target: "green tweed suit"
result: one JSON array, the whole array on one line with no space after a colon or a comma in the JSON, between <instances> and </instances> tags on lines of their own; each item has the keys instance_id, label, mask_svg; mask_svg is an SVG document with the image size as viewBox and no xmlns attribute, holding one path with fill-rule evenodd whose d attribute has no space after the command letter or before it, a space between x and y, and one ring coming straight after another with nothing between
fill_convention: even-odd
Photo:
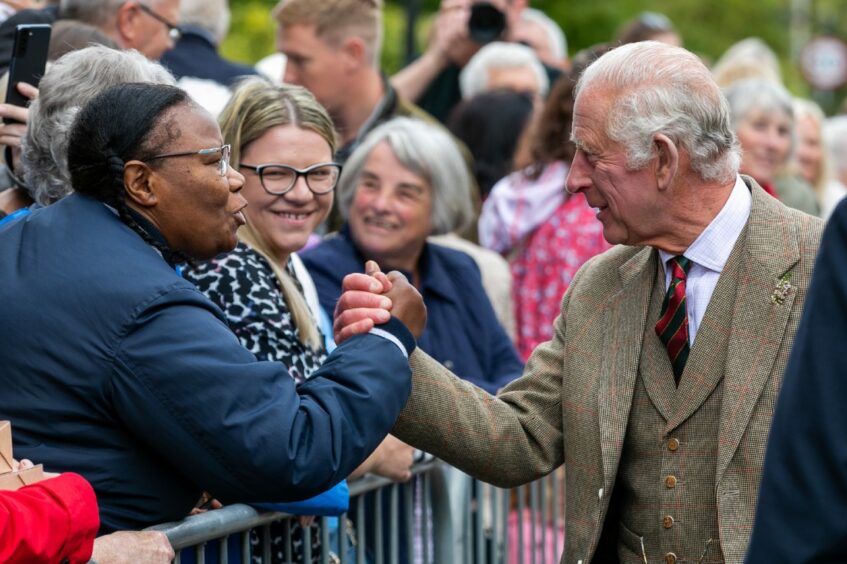
<instances>
[{"instance_id":1,"label":"green tweed suit","mask_svg":"<svg viewBox=\"0 0 847 564\"><path fill-rule=\"evenodd\" d=\"M562 562L588 564L595 555L619 469L645 339L651 338L646 326L656 322L648 316L657 270L657 253L653 248L619 246L588 262L575 277L563 300L552 340L538 347L527 364L525 376L509 385L496 398L464 382L418 349L411 357L414 390L393 431L401 439L439 457L478 478L506 488L540 478L566 462L566 544ZM713 424L718 428L714 501L717 513L720 546L727 562L742 562L750 535L769 426L793 338L796 332L821 233L822 221L783 206L750 179L744 178L753 195L749 221L732 254L741 257L737 269L724 270L724 274L737 272L736 293L728 332L727 347L722 383L723 395ZM667 441L679 421L671 421L659 441ZM705 331L716 330L714 325L703 326L696 339L712 340ZM709 310L716 307L714 295ZM684 444L678 452L685 457Z\"/></svg>"}]
</instances>

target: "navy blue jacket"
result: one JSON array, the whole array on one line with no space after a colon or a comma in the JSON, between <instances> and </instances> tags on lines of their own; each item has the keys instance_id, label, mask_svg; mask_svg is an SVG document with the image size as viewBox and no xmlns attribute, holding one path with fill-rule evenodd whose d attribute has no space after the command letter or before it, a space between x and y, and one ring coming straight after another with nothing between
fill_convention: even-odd
<instances>
[{"instance_id":1,"label":"navy blue jacket","mask_svg":"<svg viewBox=\"0 0 847 564\"><path fill-rule=\"evenodd\" d=\"M293 500L313 496L344 478L375 448L390 429L410 393L410 368L400 348L385 338L370 334L353 338L339 346L313 378L297 388L282 363L257 361L230 331L222 312L190 283L178 276L159 254L98 201L76 194L0 228L0 417L12 420L15 456L43 463L49 471L77 471L93 484L101 509L102 532L137 528L184 517L206 489L223 502ZM412 351L415 342L403 324L396 320L383 325Z\"/></svg>"},{"instance_id":2,"label":"navy blue jacket","mask_svg":"<svg viewBox=\"0 0 847 564\"><path fill-rule=\"evenodd\" d=\"M426 243L420 261L421 285L418 289L422 295L427 308L427 327L418 341L420 347L459 376L488 391L493 393L522 374L523 366L510 339L498 321L482 285L480 273L476 263L465 253L433 244ZM363 272L365 258L354 245L349 233L349 227L345 226L339 233L300 255L314 280L322 307L331 313L341 292L341 283L345 275L354 272ZM381 265L387 272L391 265Z\"/></svg>"},{"instance_id":3,"label":"navy blue jacket","mask_svg":"<svg viewBox=\"0 0 847 564\"><path fill-rule=\"evenodd\" d=\"M847 563L847 359L844 354L847 343L847 201L842 201L831 217L825 230L800 324L796 336L774 415L765 460L759 498L747 563Z\"/></svg>"},{"instance_id":4,"label":"navy blue jacket","mask_svg":"<svg viewBox=\"0 0 847 564\"><path fill-rule=\"evenodd\" d=\"M251 67L230 61L221 57L207 32L190 25L182 26L183 32L181 38L172 49L164 53L160 60L161 64L173 73L177 79L184 77L190 77L211 80L228 87L233 85L239 78L259 74Z\"/></svg>"}]
</instances>

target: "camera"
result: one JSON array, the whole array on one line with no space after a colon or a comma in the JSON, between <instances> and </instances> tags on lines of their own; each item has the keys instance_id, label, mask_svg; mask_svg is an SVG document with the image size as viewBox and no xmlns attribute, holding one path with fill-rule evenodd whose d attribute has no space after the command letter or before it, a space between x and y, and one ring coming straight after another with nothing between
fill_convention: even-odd
<instances>
[{"instance_id":1,"label":"camera","mask_svg":"<svg viewBox=\"0 0 847 564\"><path fill-rule=\"evenodd\" d=\"M505 14L489 2L481 2L472 5L468 26L469 35L476 43L485 44L501 39L506 28L506 18Z\"/></svg>"}]
</instances>

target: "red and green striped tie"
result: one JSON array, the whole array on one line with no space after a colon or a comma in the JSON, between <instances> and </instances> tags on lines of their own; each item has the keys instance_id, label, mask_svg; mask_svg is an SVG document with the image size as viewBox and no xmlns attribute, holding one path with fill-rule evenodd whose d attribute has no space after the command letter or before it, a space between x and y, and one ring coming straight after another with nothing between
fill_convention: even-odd
<instances>
[{"instance_id":1,"label":"red and green striped tie","mask_svg":"<svg viewBox=\"0 0 847 564\"><path fill-rule=\"evenodd\" d=\"M667 262L671 269L672 278L663 302L661 316L655 327L656 333L667 349L672 366L677 387L689 354L689 334L685 292L687 274L692 264L690 260L680 255L672 258Z\"/></svg>"}]
</instances>

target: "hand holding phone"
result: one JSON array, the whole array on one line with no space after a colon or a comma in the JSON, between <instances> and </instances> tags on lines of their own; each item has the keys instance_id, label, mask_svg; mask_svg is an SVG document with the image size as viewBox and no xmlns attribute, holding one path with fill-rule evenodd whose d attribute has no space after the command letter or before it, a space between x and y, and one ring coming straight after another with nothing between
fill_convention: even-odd
<instances>
[{"instance_id":1,"label":"hand holding phone","mask_svg":"<svg viewBox=\"0 0 847 564\"><path fill-rule=\"evenodd\" d=\"M17 25L14 42L12 59L10 63L7 89L5 103L23 107L27 106L29 99L21 93L17 87L19 83L24 82L37 89L39 82L45 71L51 31L51 26L44 24Z\"/></svg>"}]
</instances>

